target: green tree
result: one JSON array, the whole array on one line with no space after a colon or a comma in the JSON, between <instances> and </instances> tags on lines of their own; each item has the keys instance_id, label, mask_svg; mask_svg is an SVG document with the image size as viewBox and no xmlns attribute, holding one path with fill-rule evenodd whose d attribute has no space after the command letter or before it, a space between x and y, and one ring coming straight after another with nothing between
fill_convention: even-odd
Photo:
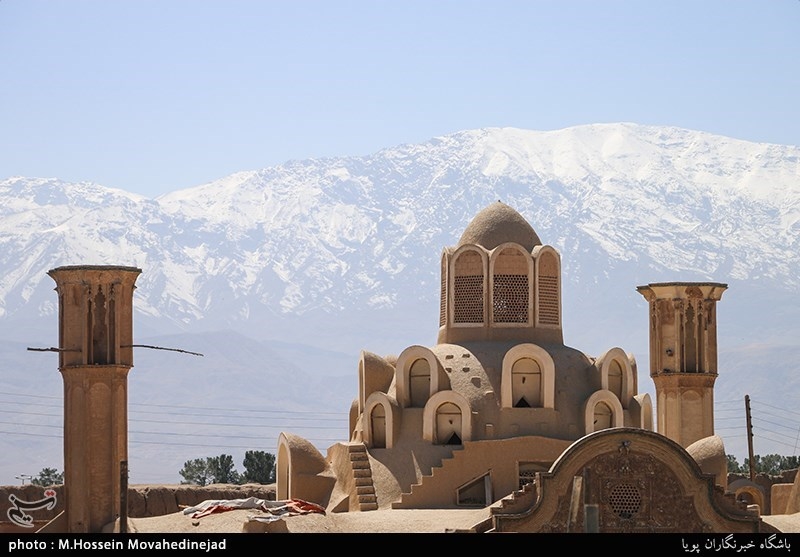
<instances>
[{"instance_id":1,"label":"green tree","mask_svg":"<svg viewBox=\"0 0 800 557\"><path fill-rule=\"evenodd\" d=\"M233 458L231 455L223 454L209 459L209 468L211 472L213 483L217 483L236 484L241 483L241 479L240 475L235 469Z\"/></svg>"},{"instance_id":2,"label":"green tree","mask_svg":"<svg viewBox=\"0 0 800 557\"><path fill-rule=\"evenodd\" d=\"M63 472L58 472L58 470L54 468L44 468L39 472L38 476L31 479L32 484L44 487L63 484L64 480L64 476Z\"/></svg>"},{"instance_id":3,"label":"green tree","mask_svg":"<svg viewBox=\"0 0 800 557\"><path fill-rule=\"evenodd\" d=\"M743 466L739 464L737 458L731 454L727 454L727 469L728 473L746 473L747 471Z\"/></svg>"},{"instance_id":4,"label":"green tree","mask_svg":"<svg viewBox=\"0 0 800 557\"><path fill-rule=\"evenodd\" d=\"M199 458L185 462L184 466L178 473L185 479L180 483L185 484L192 484L203 486L215 483L223 483L236 484L241 483L241 476L235 469L232 455L223 454L215 457Z\"/></svg>"},{"instance_id":5,"label":"green tree","mask_svg":"<svg viewBox=\"0 0 800 557\"><path fill-rule=\"evenodd\" d=\"M242 476L243 483L269 484L275 482L275 455L264 451L258 451L250 450L245 453L243 464L245 470Z\"/></svg>"},{"instance_id":6,"label":"green tree","mask_svg":"<svg viewBox=\"0 0 800 557\"><path fill-rule=\"evenodd\" d=\"M800 457L796 456L784 456L772 453L764 456L758 455L754 455L753 460L755 472L770 475L778 475L783 471L795 469L800 467ZM745 458L743 470L749 472L750 460Z\"/></svg>"},{"instance_id":7,"label":"green tree","mask_svg":"<svg viewBox=\"0 0 800 557\"><path fill-rule=\"evenodd\" d=\"M192 484L202 486L212 483L212 474L209 466L211 457L194 459L185 462L183 467L179 473L184 479L181 484Z\"/></svg>"}]
</instances>

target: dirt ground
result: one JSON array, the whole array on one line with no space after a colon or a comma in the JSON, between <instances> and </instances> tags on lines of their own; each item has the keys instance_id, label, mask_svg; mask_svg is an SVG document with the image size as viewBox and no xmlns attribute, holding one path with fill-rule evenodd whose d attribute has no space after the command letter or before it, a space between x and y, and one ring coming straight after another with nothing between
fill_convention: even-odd
<instances>
[{"instance_id":1,"label":"dirt ground","mask_svg":"<svg viewBox=\"0 0 800 557\"><path fill-rule=\"evenodd\" d=\"M267 524L250 520L250 516L258 516L262 512L252 509L237 509L195 518L180 512L157 517L129 519L129 532L134 533L195 533L199 534L222 533L423 533L468 532L490 518L489 508L470 510L430 510L426 509L404 510L380 510L360 512L296 515L285 517ZM763 516L764 521L784 533L800 533L800 512L792 515Z\"/></svg>"},{"instance_id":2,"label":"dirt ground","mask_svg":"<svg viewBox=\"0 0 800 557\"><path fill-rule=\"evenodd\" d=\"M251 516L264 515L260 511L251 509L235 509L198 518L192 518L182 512L156 517L129 519L129 532L134 533L248 533L282 532L287 533L438 533L467 531L489 518L490 509L458 510L381 510L358 512L296 515L284 517L269 524L250 520Z\"/></svg>"}]
</instances>

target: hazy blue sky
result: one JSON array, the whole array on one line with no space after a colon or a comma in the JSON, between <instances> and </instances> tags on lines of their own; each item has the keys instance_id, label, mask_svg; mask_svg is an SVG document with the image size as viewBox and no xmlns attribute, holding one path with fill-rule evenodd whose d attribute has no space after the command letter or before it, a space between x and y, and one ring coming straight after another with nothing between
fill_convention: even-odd
<instances>
[{"instance_id":1,"label":"hazy blue sky","mask_svg":"<svg viewBox=\"0 0 800 557\"><path fill-rule=\"evenodd\" d=\"M90 181L151 196L207 182L241 170L252 170L296 159L362 154L461 130L499 125L544 131L600 122L631 122L684 127L759 142L800 145L800 0L538 1L406 0L402 1L86 0L0 0L0 179L16 175Z\"/></svg>"}]
</instances>

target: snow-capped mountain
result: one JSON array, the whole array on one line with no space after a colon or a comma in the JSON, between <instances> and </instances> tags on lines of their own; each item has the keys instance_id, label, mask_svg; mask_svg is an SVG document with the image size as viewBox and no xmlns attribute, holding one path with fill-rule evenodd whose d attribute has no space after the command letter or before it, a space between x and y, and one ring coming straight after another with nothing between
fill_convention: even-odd
<instances>
[{"instance_id":1,"label":"snow-capped mountain","mask_svg":"<svg viewBox=\"0 0 800 557\"><path fill-rule=\"evenodd\" d=\"M647 308L635 287L648 282L702 280L728 283L729 288L719 305L720 372L717 401L741 399L745 394L783 408L796 408L800 387L795 375L800 327L800 155L799 147L753 143L685 129L606 123L545 132L506 128L472 130L387 149L369 156L298 161L245 173L151 199L89 183L67 183L54 179L12 177L0 181L0 335L15 347L56 343L57 304L48 270L62 265L109 264L141 267L135 298L137 339L179 339L186 344L215 345L219 330L259 345L247 354L229 354L217 363L257 358L274 386L292 365L295 384L323 377L354 377L359 350L395 355L411 344L434 344L438 325L439 263L442 248L454 245L476 212L498 199L512 206L532 224L542 241L558 249L562 257L565 342L594 356L616 345L635 354L639 363L639 391L653 392L647 368ZM175 389L154 389L140 399L178 404L169 397L187 380L180 400L255 402L259 396L246 376L228 382L229 391L204 389L204 380L189 379L197 362L184 358L169 364ZM8 368L0 378L4 392L31 392L24 379ZM731 435L736 454L745 456L743 429ZM755 452L792 454L792 447L779 443ZM277 395L297 408L314 406L299 396ZM52 358L49 381L60 387ZM3 446L13 445L12 436L0 433ZM342 397L345 412L355 391ZM160 358L142 355L154 367Z\"/></svg>"}]
</instances>

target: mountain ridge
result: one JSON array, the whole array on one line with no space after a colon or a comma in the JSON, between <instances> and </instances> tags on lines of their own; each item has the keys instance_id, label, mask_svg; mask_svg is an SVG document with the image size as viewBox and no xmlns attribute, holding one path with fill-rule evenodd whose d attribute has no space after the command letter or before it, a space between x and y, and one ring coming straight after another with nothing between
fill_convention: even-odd
<instances>
[{"instance_id":1,"label":"mountain ridge","mask_svg":"<svg viewBox=\"0 0 800 557\"><path fill-rule=\"evenodd\" d=\"M262 343L251 359L254 373L279 374L279 354L306 354L310 377L298 378L306 386L318 376L354 375L360 350L394 355L410 344L435 343L438 324L439 268L442 248L454 245L477 211L499 199L513 207L529 221L543 242L561 252L565 342L595 356L618 344L638 357L641 390L647 390L647 309L635 286L652 282L708 280L730 284L719 308L721 346L732 345L719 356L730 369L720 375L720 395L728 399L749 385L745 375L763 360L765 352L742 347L775 344L782 359L770 363L775 378L791 386L800 283L800 147L748 142L685 129L624 123L577 126L545 133L506 127L469 130L385 149L368 156L313 159L248 171L151 199L95 184L20 177L0 179L0 332L5 339L50 346L57 337L57 304L47 270L66 264L132 265L142 269L134 301L137 337L158 340L230 330ZM800 391L774 393L769 385L753 384L751 393L783 405ZM248 359L230 354L223 367L245 365ZM189 375L191 362L181 358L174 373ZM202 394L212 400L222 401L222 393ZM753 316L764 316L754 327Z\"/></svg>"}]
</instances>

